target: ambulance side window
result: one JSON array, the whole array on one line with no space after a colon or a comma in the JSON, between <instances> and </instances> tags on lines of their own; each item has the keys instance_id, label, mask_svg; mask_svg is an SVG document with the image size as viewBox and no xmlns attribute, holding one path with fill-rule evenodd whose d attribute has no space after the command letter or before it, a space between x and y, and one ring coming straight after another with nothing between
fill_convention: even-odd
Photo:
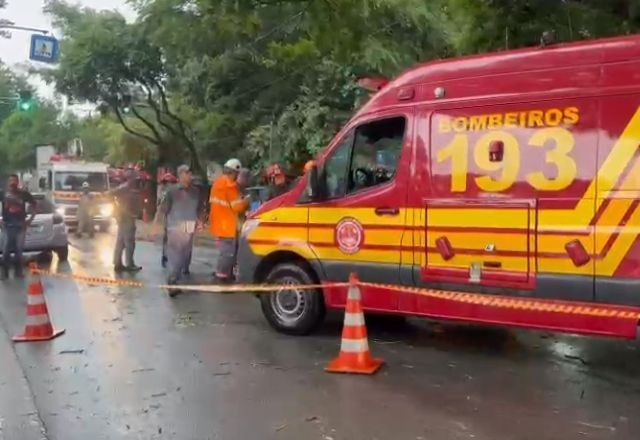
<instances>
[{"instance_id":1,"label":"ambulance side window","mask_svg":"<svg viewBox=\"0 0 640 440\"><path fill-rule=\"evenodd\" d=\"M375 121L362 125L357 128L351 163L349 171L348 192L354 192L389 182L394 178L402 149L406 122L404 117L395 117L387 119Z\"/></svg>"},{"instance_id":2,"label":"ambulance side window","mask_svg":"<svg viewBox=\"0 0 640 440\"><path fill-rule=\"evenodd\" d=\"M347 171L351 154L351 149L353 142L353 134L350 132L334 150L331 155L326 161L323 168L321 179L323 181L324 199L338 198L345 195L347 184Z\"/></svg>"}]
</instances>

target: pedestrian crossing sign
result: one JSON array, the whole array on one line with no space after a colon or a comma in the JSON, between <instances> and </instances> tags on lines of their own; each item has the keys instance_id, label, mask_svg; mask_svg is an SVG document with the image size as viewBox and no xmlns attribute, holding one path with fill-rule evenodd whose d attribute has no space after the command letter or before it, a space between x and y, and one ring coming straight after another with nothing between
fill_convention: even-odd
<instances>
[{"instance_id":1,"label":"pedestrian crossing sign","mask_svg":"<svg viewBox=\"0 0 640 440\"><path fill-rule=\"evenodd\" d=\"M59 44L57 39L50 36L34 34L31 39L30 59L36 61L47 63L54 63L57 61L59 52Z\"/></svg>"}]
</instances>

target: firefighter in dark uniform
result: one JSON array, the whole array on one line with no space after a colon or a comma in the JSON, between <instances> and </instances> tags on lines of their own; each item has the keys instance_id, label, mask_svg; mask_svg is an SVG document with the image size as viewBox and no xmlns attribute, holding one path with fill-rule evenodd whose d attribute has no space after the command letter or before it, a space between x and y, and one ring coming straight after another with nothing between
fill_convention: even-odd
<instances>
[{"instance_id":1,"label":"firefighter in dark uniform","mask_svg":"<svg viewBox=\"0 0 640 440\"><path fill-rule=\"evenodd\" d=\"M125 175L125 182L108 193L115 198L116 204L116 216L118 227L113 263L115 272L136 272L143 269L134 263L134 257L136 234L136 221L139 217L140 211L142 204L142 198L140 192L136 186L136 173L132 170L128 170ZM124 252L124 265L122 258Z\"/></svg>"}]
</instances>

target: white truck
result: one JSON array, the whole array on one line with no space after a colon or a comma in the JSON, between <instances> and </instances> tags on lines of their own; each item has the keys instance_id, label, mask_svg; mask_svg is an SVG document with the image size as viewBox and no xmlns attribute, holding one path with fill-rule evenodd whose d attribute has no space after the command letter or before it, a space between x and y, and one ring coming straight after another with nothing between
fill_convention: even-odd
<instances>
[{"instance_id":1,"label":"white truck","mask_svg":"<svg viewBox=\"0 0 640 440\"><path fill-rule=\"evenodd\" d=\"M94 219L94 223L103 231L108 231L111 224L114 207L112 201L106 198L105 193L109 190L108 167L107 163L81 161L65 158L54 154L50 156L47 162L38 162L39 189L48 193L51 200L55 205L57 213L63 217L65 224L71 228L77 227L78 221L78 207L83 184L88 182L90 191L94 196L98 205Z\"/></svg>"}]
</instances>

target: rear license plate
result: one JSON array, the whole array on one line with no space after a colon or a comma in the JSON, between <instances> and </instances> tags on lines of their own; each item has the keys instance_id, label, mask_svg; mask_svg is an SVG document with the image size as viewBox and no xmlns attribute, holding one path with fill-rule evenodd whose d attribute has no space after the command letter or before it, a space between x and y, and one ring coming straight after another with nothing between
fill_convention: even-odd
<instances>
[{"instance_id":1,"label":"rear license plate","mask_svg":"<svg viewBox=\"0 0 640 440\"><path fill-rule=\"evenodd\" d=\"M39 233L43 232L44 227L41 225L38 225L34 226L30 226L29 228L30 232Z\"/></svg>"}]
</instances>

